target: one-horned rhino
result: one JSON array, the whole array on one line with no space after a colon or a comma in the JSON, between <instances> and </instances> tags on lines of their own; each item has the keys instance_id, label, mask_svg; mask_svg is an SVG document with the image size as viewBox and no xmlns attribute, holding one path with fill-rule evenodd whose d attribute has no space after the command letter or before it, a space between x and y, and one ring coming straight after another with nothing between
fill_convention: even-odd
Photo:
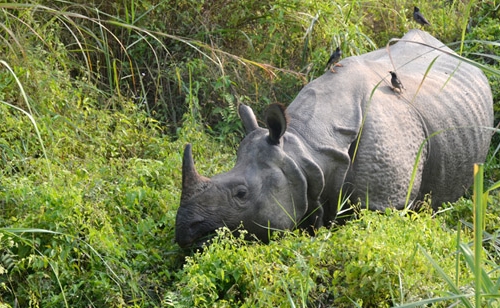
<instances>
[{"instance_id":1,"label":"one-horned rhino","mask_svg":"<svg viewBox=\"0 0 500 308\"><path fill-rule=\"evenodd\" d=\"M427 194L431 195L433 208L437 209L442 203L458 199L471 184L474 163L484 161L489 147L491 132L484 128L493 126L492 94L487 80L481 70L458 58L454 52L426 32L413 29L388 49L382 49L340 61L344 65L335 72L328 72L306 85L287 109L276 104L270 105L265 114L266 129L260 127L250 107L241 104L238 110L247 134L238 150L236 164L232 170L209 179L198 174L195 169L190 144L184 151L181 201L176 220L176 240L181 247L188 247L202 242L219 227L238 228L241 224L252 234L265 241L272 230L319 227L335 219L339 203L347 197L354 202L360 201L373 210L383 210L388 207L400 209L409 204L415 204ZM392 90L389 71L396 71L406 89L401 93Z\"/></svg>"}]
</instances>

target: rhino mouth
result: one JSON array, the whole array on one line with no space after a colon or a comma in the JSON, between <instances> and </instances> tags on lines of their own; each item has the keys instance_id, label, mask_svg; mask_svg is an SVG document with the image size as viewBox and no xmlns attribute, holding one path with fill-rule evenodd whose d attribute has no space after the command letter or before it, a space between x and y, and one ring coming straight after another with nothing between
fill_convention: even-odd
<instances>
[{"instance_id":1,"label":"rhino mouth","mask_svg":"<svg viewBox=\"0 0 500 308\"><path fill-rule=\"evenodd\" d=\"M187 226L181 223L176 225L176 241L181 248L201 248L217 235L216 231L219 227L209 223L203 219L199 219L192 222Z\"/></svg>"},{"instance_id":2,"label":"rhino mouth","mask_svg":"<svg viewBox=\"0 0 500 308\"><path fill-rule=\"evenodd\" d=\"M209 245L210 241L216 236L216 232L214 231L209 233L208 233L194 240L187 242L181 242L177 241L177 242L181 248L191 250L203 250L204 247Z\"/></svg>"},{"instance_id":3,"label":"rhino mouth","mask_svg":"<svg viewBox=\"0 0 500 308\"><path fill-rule=\"evenodd\" d=\"M187 226L180 223L176 225L175 242L183 249L189 249L194 250L199 249L203 250L204 247L209 245L214 238L218 235L223 228L227 228L233 234L239 234L238 231L246 230L242 224L233 226L222 221L216 222L209 222L204 219L198 219ZM248 234L244 237L247 239L259 239L253 235Z\"/></svg>"}]
</instances>

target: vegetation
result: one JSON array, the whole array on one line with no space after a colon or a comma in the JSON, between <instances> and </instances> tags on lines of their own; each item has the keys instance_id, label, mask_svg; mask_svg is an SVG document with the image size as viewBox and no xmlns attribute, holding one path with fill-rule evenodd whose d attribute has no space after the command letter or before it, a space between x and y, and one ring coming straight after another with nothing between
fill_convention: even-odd
<instances>
[{"instance_id":1,"label":"vegetation","mask_svg":"<svg viewBox=\"0 0 500 308\"><path fill-rule=\"evenodd\" d=\"M431 303L442 308L458 302L468 307L499 306L500 192L493 190L482 198L480 191L500 186L500 135L497 131L485 167L484 188L477 191L475 201L486 201L479 207L466 197L433 216L425 210L411 215L389 211L384 215L362 211L357 218L336 229L320 229L314 238L297 231L283 234L267 245L246 241L224 229L204 251L184 252L173 242L176 210L180 200L181 154L184 143L194 141L197 168L209 176L231 168L242 132L236 110L237 102L246 102L259 112L270 102L290 102L304 84L322 74L328 54L340 44L345 56L356 55L384 46L390 38L399 37L416 24L411 20L412 4L406 1L304 1L300 0L244 1L69 1L16 0L0 4L0 213L0 307L234 307L239 306L322 307L386 307L395 306L414 307ZM442 1L418 5L432 24L428 31L474 61L499 70L499 4L495 1ZM500 120L500 74L488 73L494 96L496 121ZM475 246L475 255L467 245L475 240L484 246ZM478 221L484 222L484 233L478 232Z\"/></svg>"}]
</instances>

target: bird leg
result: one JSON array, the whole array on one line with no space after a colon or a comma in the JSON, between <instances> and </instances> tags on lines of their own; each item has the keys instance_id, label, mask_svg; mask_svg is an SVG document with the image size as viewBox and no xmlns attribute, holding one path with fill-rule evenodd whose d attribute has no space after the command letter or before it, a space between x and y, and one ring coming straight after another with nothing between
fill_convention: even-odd
<instances>
[{"instance_id":1,"label":"bird leg","mask_svg":"<svg viewBox=\"0 0 500 308\"><path fill-rule=\"evenodd\" d=\"M393 92L395 92L397 94L402 94L402 90L403 91L401 88L393 87L392 88Z\"/></svg>"}]
</instances>

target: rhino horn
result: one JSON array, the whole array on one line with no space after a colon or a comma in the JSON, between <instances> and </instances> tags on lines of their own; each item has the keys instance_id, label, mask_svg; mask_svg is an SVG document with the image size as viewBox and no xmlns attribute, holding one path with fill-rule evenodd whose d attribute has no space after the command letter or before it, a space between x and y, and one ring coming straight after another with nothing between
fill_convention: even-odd
<instances>
[{"instance_id":1,"label":"rhino horn","mask_svg":"<svg viewBox=\"0 0 500 308\"><path fill-rule=\"evenodd\" d=\"M194 165L194 161L192 155L192 148L191 144L187 144L184 150L182 170L182 188L181 201L190 199L194 195L199 192L205 189L210 181L211 180L198 174L196 170Z\"/></svg>"}]
</instances>

